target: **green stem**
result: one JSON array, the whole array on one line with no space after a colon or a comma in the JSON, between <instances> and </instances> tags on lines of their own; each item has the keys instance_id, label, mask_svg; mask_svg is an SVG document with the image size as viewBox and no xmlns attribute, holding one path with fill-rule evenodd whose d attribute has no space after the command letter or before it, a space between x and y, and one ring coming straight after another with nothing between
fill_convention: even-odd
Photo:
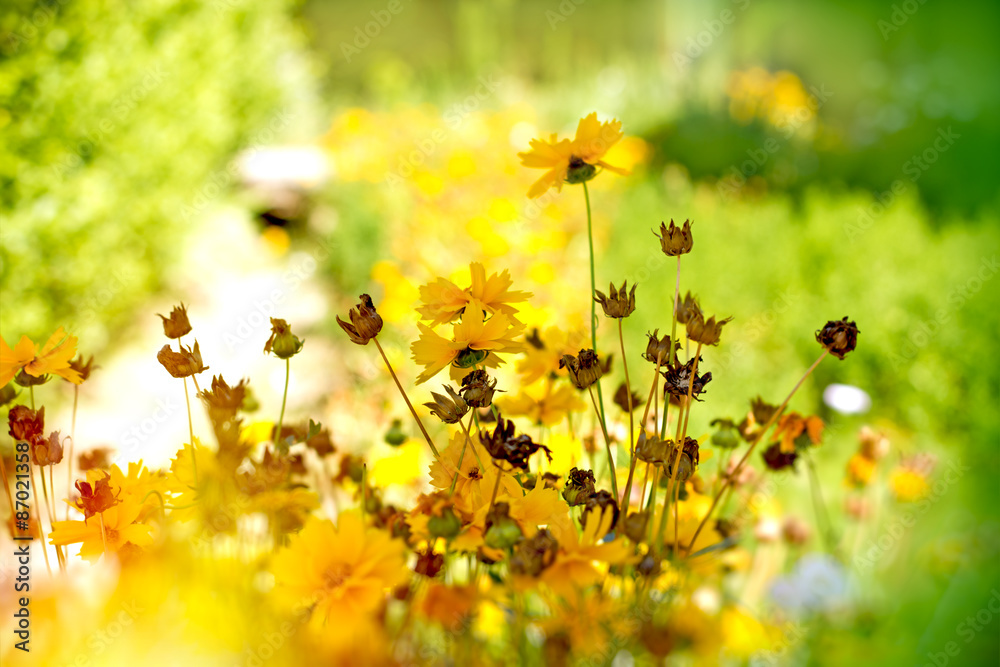
<instances>
[{"instance_id":1,"label":"green stem","mask_svg":"<svg viewBox=\"0 0 1000 667\"><path fill-rule=\"evenodd\" d=\"M809 476L812 499L817 520L827 551L836 557L836 544L830 519L822 493L820 484L811 453L807 448L805 455Z\"/></svg>"},{"instance_id":2,"label":"green stem","mask_svg":"<svg viewBox=\"0 0 1000 667\"><path fill-rule=\"evenodd\" d=\"M384 351L377 338L371 339L375 344L383 359L391 376L418 426L425 438L434 456L439 459L440 455L408 397L393 369Z\"/></svg>"},{"instance_id":3,"label":"green stem","mask_svg":"<svg viewBox=\"0 0 1000 667\"><path fill-rule=\"evenodd\" d=\"M284 386L282 403L276 430L274 437L278 450L287 454L288 448L284 440L281 436L283 423L283 418L285 411L290 373L290 358L286 358L286 374Z\"/></svg>"},{"instance_id":4,"label":"green stem","mask_svg":"<svg viewBox=\"0 0 1000 667\"><path fill-rule=\"evenodd\" d=\"M72 491L73 487L72 475L74 456L75 434L75 427L77 411L79 390L79 385L74 385L74 398L71 425L71 432L68 456L67 487L67 496ZM69 505L67 504L65 511L65 518L69 521Z\"/></svg>"},{"instance_id":5,"label":"green stem","mask_svg":"<svg viewBox=\"0 0 1000 667\"><path fill-rule=\"evenodd\" d=\"M629 420L630 463L629 472L626 485L624 498L620 501L624 506L624 516L627 516L630 503L630 496L635 467L635 450L633 405L631 388L626 359L622 327L622 318L618 318L618 325L619 338L622 354L622 360L625 377Z\"/></svg>"},{"instance_id":6,"label":"green stem","mask_svg":"<svg viewBox=\"0 0 1000 667\"><path fill-rule=\"evenodd\" d=\"M585 199L587 216L590 263L590 276L591 288L590 292L591 312L591 319L592 349L597 353L596 334L596 330L597 320L595 295L596 291L595 258L592 225L592 215L587 182L582 182ZM604 407L603 394L599 383L597 389L598 394L599 416L602 423L602 428L606 428L606 421Z\"/></svg>"},{"instance_id":7,"label":"green stem","mask_svg":"<svg viewBox=\"0 0 1000 667\"><path fill-rule=\"evenodd\" d=\"M602 431L606 445L613 493L616 499L620 498L618 492L616 474L616 468L611 448L610 439L609 435L603 420L600 420ZM599 410L593 390L592 385L588 390L594 406L595 412ZM598 388L601 387L597 382Z\"/></svg>"}]
</instances>

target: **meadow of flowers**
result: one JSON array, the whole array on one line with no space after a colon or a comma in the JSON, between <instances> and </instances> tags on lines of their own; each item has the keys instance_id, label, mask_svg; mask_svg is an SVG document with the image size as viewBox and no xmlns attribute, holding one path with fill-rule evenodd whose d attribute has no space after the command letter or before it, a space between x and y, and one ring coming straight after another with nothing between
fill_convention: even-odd
<instances>
[{"instance_id":1,"label":"meadow of flowers","mask_svg":"<svg viewBox=\"0 0 1000 667\"><path fill-rule=\"evenodd\" d=\"M832 432L796 398L819 366L850 366L866 326L846 313L815 312L815 326L795 334L814 345L814 359L779 396L728 382L722 361L731 322L687 275L699 260L699 221L648 212L648 249L668 267L637 282L623 274L596 279L594 232L615 244L615 228L595 229L590 188L599 183L623 190L645 154L642 141L625 137L621 123L588 114L571 137L534 137L526 150L479 160L471 150L438 157L449 178L475 180L476 199L448 199L437 206L471 222L453 245L441 240L451 265L432 267L447 221L427 221L392 242L415 247L411 266L380 264L372 274L372 288L337 317L336 340L349 364L364 357L378 372L354 374L333 413L357 417L348 429L288 404L288 385L297 368L309 368L312 340L276 312L258 345L285 378L281 405L261 405L253 391L257 378L219 373L199 346L199 312L180 303L163 316L163 347L148 349L185 399L189 431L166 467L113 463L112 451L90 446L74 452L78 399L102 361L83 356L88 344L61 328L46 339L2 338L0 380L10 439L1 451L7 548L26 554L4 569L0 655L5 664L295 665L308 664L799 664L821 649L806 639L816 625L863 625L869 610L865 589L882 554L864 550L924 503L947 474L930 453L895 454L891 435L882 426ZM344 178L364 181L366 164L350 160L350 136L367 137L383 125L359 110L337 118L327 148L356 169ZM517 228L501 174L529 180L528 196L552 223L546 230ZM401 180L416 199L442 197L441 178L425 166ZM829 471L818 471L814 451L831 446L855 452L831 488ZM624 321L642 312L657 325L641 341L625 335ZM55 400L73 405L68 422L54 423L45 406ZM720 394L743 407L736 413L719 412ZM421 271L433 276L415 288L406 276ZM363 397L371 391L390 398L373 404ZM493 122L515 125L518 112Z\"/></svg>"}]
</instances>

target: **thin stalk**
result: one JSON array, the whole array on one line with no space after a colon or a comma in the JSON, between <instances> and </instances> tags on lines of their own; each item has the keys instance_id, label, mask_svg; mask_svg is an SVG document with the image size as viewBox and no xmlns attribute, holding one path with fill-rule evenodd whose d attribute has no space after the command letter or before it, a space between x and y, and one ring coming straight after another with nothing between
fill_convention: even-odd
<instances>
[{"instance_id":1,"label":"thin stalk","mask_svg":"<svg viewBox=\"0 0 1000 667\"><path fill-rule=\"evenodd\" d=\"M98 513L100 520L102 540L104 551L105 557L107 554L106 531L105 524L103 518L103 513Z\"/></svg>"},{"instance_id":2,"label":"thin stalk","mask_svg":"<svg viewBox=\"0 0 1000 667\"><path fill-rule=\"evenodd\" d=\"M832 555L836 555L836 544L834 543L832 526L827 508L822 493L820 484L811 453L807 449L805 457L809 475L810 487L813 505L817 520L817 524L820 528L827 551Z\"/></svg>"},{"instance_id":3,"label":"thin stalk","mask_svg":"<svg viewBox=\"0 0 1000 667\"><path fill-rule=\"evenodd\" d=\"M760 431L740 461L734 469L732 474L727 477L719 491L715 494L712 504L695 533L687 550L690 553L695 541L711 516L719 501L722 494L733 482L739 475L753 451L773 424L775 423L794 395L804 382L829 353L829 349L824 351L806 371L783 402Z\"/></svg>"},{"instance_id":4,"label":"thin stalk","mask_svg":"<svg viewBox=\"0 0 1000 667\"><path fill-rule=\"evenodd\" d=\"M53 525L54 517L54 507L51 502L46 483L44 468L43 466L39 474L42 482L43 496L45 503L46 511L50 524L50 529ZM61 570L64 569L64 565L62 557L62 553L60 547L56 545L57 561ZM52 466L50 464L50 475ZM53 497L54 495L54 488L53 490Z\"/></svg>"},{"instance_id":5,"label":"thin stalk","mask_svg":"<svg viewBox=\"0 0 1000 667\"><path fill-rule=\"evenodd\" d=\"M618 493L616 475L616 469L610 443L610 439L603 418L600 422L603 435L605 440L611 477L613 494L616 499L620 497ZM598 410L598 405L593 390L592 385L588 389L596 413ZM598 388L601 386L598 381Z\"/></svg>"},{"instance_id":6,"label":"thin stalk","mask_svg":"<svg viewBox=\"0 0 1000 667\"><path fill-rule=\"evenodd\" d=\"M597 320L595 295L596 291L595 260L592 225L592 215L588 188L586 182L582 183L585 197L586 209L587 214L591 288L589 297L591 308L591 320L592 348L596 354L597 349L596 338L596 330ZM599 416L603 426L605 423L605 417L603 396L600 384L598 384Z\"/></svg>"},{"instance_id":7,"label":"thin stalk","mask_svg":"<svg viewBox=\"0 0 1000 667\"><path fill-rule=\"evenodd\" d=\"M381 346L377 338L371 339L375 344L383 359L391 376L395 383L412 415L435 457L439 459L440 455L423 424L412 405Z\"/></svg>"},{"instance_id":8,"label":"thin stalk","mask_svg":"<svg viewBox=\"0 0 1000 667\"><path fill-rule=\"evenodd\" d=\"M42 544L42 549L47 569L50 576L52 575L52 572L47 552L44 527L41 513L38 508L39 504L37 489L37 485L35 479L35 466L29 463L31 478L31 482L32 494L34 498L35 508L35 512L37 519L39 532Z\"/></svg>"},{"instance_id":9,"label":"thin stalk","mask_svg":"<svg viewBox=\"0 0 1000 667\"><path fill-rule=\"evenodd\" d=\"M491 512L495 504L496 498L497 497L501 479L503 474L502 468L494 462L494 465L497 470L497 476L495 484L492 492L491 499L487 515Z\"/></svg>"},{"instance_id":10,"label":"thin stalk","mask_svg":"<svg viewBox=\"0 0 1000 667\"><path fill-rule=\"evenodd\" d=\"M627 518L630 502L630 496L635 466L635 443L633 426L634 422L632 394L626 359L622 327L622 318L618 318L618 329L622 359L625 377L629 420L630 464L624 497L621 501L624 506L625 515Z\"/></svg>"},{"instance_id":11,"label":"thin stalk","mask_svg":"<svg viewBox=\"0 0 1000 667\"><path fill-rule=\"evenodd\" d=\"M288 448L284 440L281 435L286 404L289 381L290 373L290 358L286 358L286 374L285 378L282 403L276 430L274 436L278 450L284 453L287 453Z\"/></svg>"},{"instance_id":12,"label":"thin stalk","mask_svg":"<svg viewBox=\"0 0 1000 667\"><path fill-rule=\"evenodd\" d=\"M467 428L464 433L466 435L457 465L455 474L449 490L449 498L453 496L457 485L457 482L461 472L461 466L464 460L466 450L471 440Z\"/></svg>"},{"instance_id":13,"label":"thin stalk","mask_svg":"<svg viewBox=\"0 0 1000 667\"><path fill-rule=\"evenodd\" d=\"M671 362L677 362L675 342L676 344L677 312L679 308L679 285L681 262L681 255L677 255L677 267L675 281L675 295L673 307L672 325L671 332L670 346Z\"/></svg>"},{"instance_id":14,"label":"thin stalk","mask_svg":"<svg viewBox=\"0 0 1000 667\"><path fill-rule=\"evenodd\" d=\"M0 475L2 477L5 493L9 503L11 513L11 517L15 517L15 508L5 465L2 456L0 456ZM15 442L15 452L16 450L16 440Z\"/></svg>"}]
</instances>

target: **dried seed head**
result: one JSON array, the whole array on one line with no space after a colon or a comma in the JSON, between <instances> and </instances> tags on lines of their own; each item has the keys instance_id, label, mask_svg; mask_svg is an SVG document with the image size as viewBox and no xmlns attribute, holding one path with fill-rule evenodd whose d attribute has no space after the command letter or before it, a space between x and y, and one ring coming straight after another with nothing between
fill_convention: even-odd
<instances>
[{"instance_id":1,"label":"dried seed head","mask_svg":"<svg viewBox=\"0 0 1000 667\"><path fill-rule=\"evenodd\" d=\"M691 231L691 221L687 219L682 227L677 227L671 218L669 229L665 223L661 223L658 237L660 241L662 251L668 256L679 256L691 252L693 245L693 239Z\"/></svg>"},{"instance_id":2,"label":"dried seed head","mask_svg":"<svg viewBox=\"0 0 1000 667\"><path fill-rule=\"evenodd\" d=\"M686 324L687 337L691 340L706 345L718 345L720 340L722 327L733 319L731 317L722 320L716 321L715 316L710 317L706 322L702 313L698 312L691 317Z\"/></svg>"},{"instance_id":3,"label":"dried seed head","mask_svg":"<svg viewBox=\"0 0 1000 667\"><path fill-rule=\"evenodd\" d=\"M209 369L203 363L197 339L192 349L180 345L180 352L175 352L169 345L165 345L157 354L157 359L174 378L185 378Z\"/></svg>"},{"instance_id":4,"label":"dried seed head","mask_svg":"<svg viewBox=\"0 0 1000 667\"><path fill-rule=\"evenodd\" d=\"M348 335L351 341L360 345L367 345L369 341L377 336L382 329L383 323L381 316L377 313L370 295L363 294L359 296L360 303L349 311L350 324L344 321L338 316L336 318L339 325Z\"/></svg>"},{"instance_id":5,"label":"dried seed head","mask_svg":"<svg viewBox=\"0 0 1000 667\"><path fill-rule=\"evenodd\" d=\"M658 328L651 333L647 333L648 341L645 353L643 354L643 358L652 363L658 365L666 365L670 363L672 354L681 349L678 343L671 344L671 340L669 336L658 337Z\"/></svg>"},{"instance_id":6,"label":"dried seed head","mask_svg":"<svg viewBox=\"0 0 1000 667\"><path fill-rule=\"evenodd\" d=\"M47 374L43 374L38 377L30 375L23 369L14 377L14 383L22 387L40 386L48 382L51 378L51 376Z\"/></svg>"},{"instance_id":7,"label":"dried seed head","mask_svg":"<svg viewBox=\"0 0 1000 667\"><path fill-rule=\"evenodd\" d=\"M569 506L575 506L584 504L589 496L595 492L595 478L594 473L590 470L582 470L575 467L570 472L569 476L563 490L562 495Z\"/></svg>"},{"instance_id":8,"label":"dried seed head","mask_svg":"<svg viewBox=\"0 0 1000 667\"><path fill-rule=\"evenodd\" d=\"M509 562L509 569L512 574L526 576L537 577L547 568L553 564L558 553L559 543L546 527L538 531L534 537L523 540L518 544Z\"/></svg>"},{"instance_id":9,"label":"dried seed head","mask_svg":"<svg viewBox=\"0 0 1000 667\"><path fill-rule=\"evenodd\" d=\"M497 380L489 377L485 370L477 369L466 375L462 380L462 396L470 406L478 408L484 408L489 406L492 402L496 389Z\"/></svg>"},{"instance_id":10,"label":"dried seed head","mask_svg":"<svg viewBox=\"0 0 1000 667\"><path fill-rule=\"evenodd\" d=\"M161 315L157 314L161 318L165 336L171 339L178 339L190 332L192 328L187 315L186 308L182 302L179 306L175 306L172 310L169 317L165 317Z\"/></svg>"},{"instance_id":11,"label":"dried seed head","mask_svg":"<svg viewBox=\"0 0 1000 667\"><path fill-rule=\"evenodd\" d=\"M661 372L666 381L664 388L665 393L678 398L687 397L689 390L693 400L701 400L697 398L704 390L707 385L712 379L712 372L706 373L692 377L694 357L685 364L678 363Z\"/></svg>"},{"instance_id":12,"label":"dried seed head","mask_svg":"<svg viewBox=\"0 0 1000 667\"><path fill-rule=\"evenodd\" d=\"M442 422L450 424L456 423L462 419L469 409L469 405L463 397L459 394L449 385L443 385L448 395L448 397L442 395L435 392L431 392L434 402L427 402L423 404L430 409L431 413L437 416Z\"/></svg>"},{"instance_id":13,"label":"dried seed head","mask_svg":"<svg viewBox=\"0 0 1000 667\"><path fill-rule=\"evenodd\" d=\"M605 295L603 292L595 290L596 294L594 300L601 304L606 316L610 318L622 319L629 316L635 309L635 292L637 285L633 285L630 292L627 289L627 281L624 281L620 289L616 289L613 283L610 284L609 295Z\"/></svg>"},{"instance_id":14,"label":"dried seed head","mask_svg":"<svg viewBox=\"0 0 1000 667\"><path fill-rule=\"evenodd\" d=\"M678 301L677 308L677 321L682 324L686 324L693 318L702 314L701 308L696 297L689 291L688 291L683 299Z\"/></svg>"},{"instance_id":15,"label":"dried seed head","mask_svg":"<svg viewBox=\"0 0 1000 667\"><path fill-rule=\"evenodd\" d=\"M589 349L582 349L577 356L564 355L560 361L560 368L566 368L572 383L577 389L586 389L599 380L603 372L596 351Z\"/></svg>"},{"instance_id":16,"label":"dried seed head","mask_svg":"<svg viewBox=\"0 0 1000 667\"><path fill-rule=\"evenodd\" d=\"M816 340L832 354L842 361L847 354L855 349L857 342L857 338L860 333L854 321L849 321L847 315L840 321L830 321L820 330L816 331Z\"/></svg>"},{"instance_id":17,"label":"dried seed head","mask_svg":"<svg viewBox=\"0 0 1000 667\"><path fill-rule=\"evenodd\" d=\"M44 427L44 406L35 411L23 405L16 405L8 413L9 434L15 441L31 443L43 437Z\"/></svg>"},{"instance_id":18,"label":"dried seed head","mask_svg":"<svg viewBox=\"0 0 1000 667\"><path fill-rule=\"evenodd\" d=\"M515 427L512 421L498 417L496 426L492 434L486 431L480 431L480 439L487 451L493 459L505 461L515 468L527 471L529 457L540 450L544 451L547 457L551 462L551 451L545 446L533 442L529 435L525 434L514 436Z\"/></svg>"},{"instance_id":19,"label":"dried seed head","mask_svg":"<svg viewBox=\"0 0 1000 667\"><path fill-rule=\"evenodd\" d=\"M626 385L622 382L617 389L613 398L613 402L624 412L628 413L637 409L644 405L644 399L636 393L632 393L630 398ZM631 397L631 406L630 404Z\"/></svg>"},{"instance_id":20,"label":"dried seed head","mask_svg":"<svg viewBox=\"0 0 1000 667\"><path fill-rule=\"evenodd\" d=\"M641 432L639 436L635 450L635 454L638 459L647 463L660 464L664 463L667 459L670 449L670 441L661 440L657 435L647 436L645 432Z\"/></svg>"}]
</instances>

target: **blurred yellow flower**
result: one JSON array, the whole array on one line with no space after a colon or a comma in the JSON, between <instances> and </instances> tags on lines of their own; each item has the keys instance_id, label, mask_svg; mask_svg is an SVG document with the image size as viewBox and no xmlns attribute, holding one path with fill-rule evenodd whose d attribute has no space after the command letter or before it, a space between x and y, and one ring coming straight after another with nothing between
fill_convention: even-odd
<instances>
[{"instance_id":1,"label":"blurred yellow flower","mask_svg":"<svg viewBox=\"0 0 1000 667\"><path fill-rule=\"evenodd\" d=\"M151 526L136 522L144 506L134 497L122 497L119 503L85 521L53 521L49 544L60 546L82 542L78 556L94 563L106 552L117 553L130 544L136 547L144 547L152 544Z\"/></svg>"},{"instance_id":2,"label":"blurred yellow flower","mask_svg":"<svg viewBox=\"0 0 1000 667\"><path fill-rule=\"evenodd\" d=\"M629 174L626 170L612 166L602 160L609 149L624 137L620 121L599 122L595 112L580 120L573 140L558 140L554 133L549 140L535 139L530 141L531 151L517 154L524 167L546 169L546 173L532 185L528 192L528 198L537 198L554 186L559 192L564 182L575 183L587 181L596 175L595 167L599 166L622 175Z\"/></svg>"},{"instance_id":3,"label":"blurred yellow flower","mask_svg":"<svg viewBox=\"0 0 1000 667\"><path fill-rule=\"evenodd\" d=\"M899 502L914 502L921 499L927 495L930 489L926 476L919 470L901 466L891 473L889 479L889 485L893 494Z\"/></svg>"},{"instance_id":4,"label":"blurred yellow flower","mask_svg":"<svg viewBox=\"0 0 1000 667\"><path fill-rule=\"evenodd\" d=\"M611 507L601 511L592 511L586 514L587 518L582 535L578 533L564 505L564 513L553 517L549 529L559 542L559 552L554 563L543 571L542 579L554 592L567 597L575 591L591 585L599 581L604 570L594 564L598 561L611 564L626 562L631 556L632 550L623 538L603 543L603 538L609 531L615 515Z\"/></svg>"},{"instance_id":5,"label":"blurred yellow flower","mask_svg":"<svg viewBox=\"0 0 1000 667\"><path fill-rule=\"evenodd\" d=\"M513 281L508 270L498 273L494 273L487 277L484 265L478 262L471 262L470 267L471 284L468 288L461 288L451 281L441 277L419 288L420 298L424 305L417 309L423 319L429 320L431 327L454 321L471 303L478 303L488 314L501 313L513 319L518 310L510 304L525 301L533 295L527 292L510 290Z\"/></svg>"},{"instance_id":6,"label":"blurred yellow flower","mask_svg":"<svg viewBox=\"0 0 1000 667\"><path fill-rule=\"evenodd\" d=\"M527 416L533 423L548 426L554 426L562 422L569 412L585 410L586 406L575 389L567 384L556 385L551 378L522 388L521 392L513 396L498 399L497 404L508 417L517 416Z\"/></svg>"},{"instance_id":7,"label":"blurred yellow flower","mask_svg":"<svg viewBox=\"0 0 1000 667\"><path fill-rule=\"evenodd\" d=\"M301 532L291 537L288 547L281 550L273 559L271 568L279 591L296 603L315 603L312 613L313 620L342 632L355 621L366 617L378 608L387 590L403 583L408 575L404 555L405 545L382 530L366 528L359 513L352 511L340 514L337 527L331 521L314 519L308 522Z\"/></svg>"},{"instance_id":8,"label":"blurred yellow flower","mask_svg":"<svg viewBox=\"0 0 1000 667\"><path fill-rule=\"evenodd\" d=\"M77 338L66 333L63 327L59 327L40 350L25 334L13 349L0 336L0 388L10 382L20 370L33 377L39 377L46 374L55 374L75 384L82 384L83 380L79 372L71 368L70 362L76 354Z\"/></svg>"}]
</instances>

